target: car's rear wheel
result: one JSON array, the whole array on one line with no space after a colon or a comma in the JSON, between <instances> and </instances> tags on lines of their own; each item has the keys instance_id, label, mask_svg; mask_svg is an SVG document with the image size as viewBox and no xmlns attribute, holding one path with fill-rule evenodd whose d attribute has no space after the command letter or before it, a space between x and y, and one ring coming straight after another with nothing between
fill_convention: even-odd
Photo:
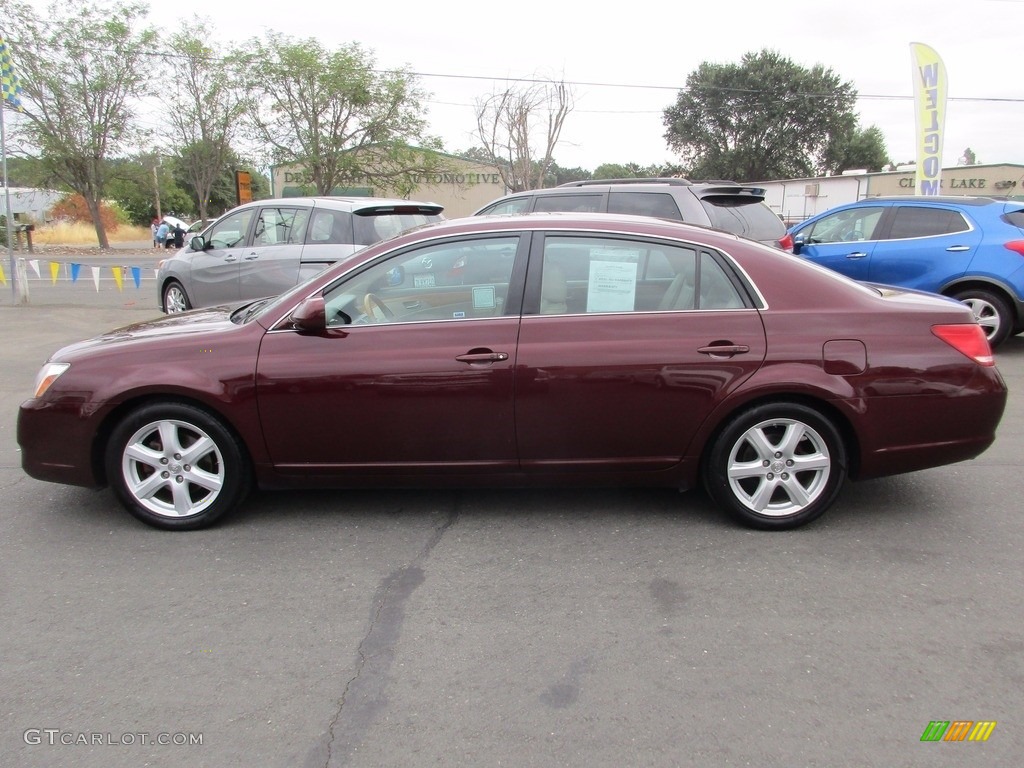
<instances>
[{"instance_id":1,"label":"car's rear wheel","mask_svg":"<svg viewBox=\"0 0 1024 768\"><path fill-rule=\"evenodd\" d=\"M143 522L158 528L184 530L205 527L240 504L250 487L251 470L243 449L234 435L217 419L195 406L178 403L146 405L134 411L116 425L109 440L105 457L107 476L114 491L128 511Z\"/></svg>"},{"instance_id":2,"label":"car's rear wheel","mask_svg":"<svg viewBox=\"0 0 1024 768\"><path fill-rule=\"evenodd\" d=\"M977 321L983 329L991 347L995 348L1009 337L1013 321L1012 312L1007 301L994 292L983 289L968 289L955 294L954 298L968 305L972 311Z\"/></svg>"},{"instance_id":3,"label":"car's rear wheel","mask_svg":"<svg viewBox=\"0 0 1024 768\"><path fill-rule=\"evenodd\" d=\"M191 304L186 292L181 284L175 281L170 281L164 289L163 298L163 308L164 312L169 314L183 312L191 309Z\"/></svg>"},{"instance_id":4,"label":"car's rear wheel","mask_svg":"<svg viewBox=\"0 0 1024 768\"><path fill-rule=\"evenodd\" d=\"M705 462L704 479L708 492L719 506L752 527L777 530L794 528L818 518L834 501L845 479L846 459L844 443L836 427L827 417L810 407L793 403L777 403L758 406L740 414L727 424L714 442Z\"/></svg>"}]
</instances>

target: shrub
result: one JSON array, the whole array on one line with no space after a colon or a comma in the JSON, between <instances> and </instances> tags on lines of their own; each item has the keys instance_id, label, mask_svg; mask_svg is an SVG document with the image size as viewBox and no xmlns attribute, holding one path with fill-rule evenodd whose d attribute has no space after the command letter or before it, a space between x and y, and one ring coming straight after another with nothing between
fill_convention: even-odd
<instances>
[{"instance_id":1,"label":"shrub","mask_svg":"<svg viewBox=\"0 0 1024 768\"><path fill-rule=\"evenodd\" d=\"M81 195L76 193L68 195L55 204L51 210L51 214L54 219L66 221L94 224L85 201ZM100 203L100 217L106 232L115 232L120 224L118 215L112 207L105 203Z\"/></svg>"}]
</instances>

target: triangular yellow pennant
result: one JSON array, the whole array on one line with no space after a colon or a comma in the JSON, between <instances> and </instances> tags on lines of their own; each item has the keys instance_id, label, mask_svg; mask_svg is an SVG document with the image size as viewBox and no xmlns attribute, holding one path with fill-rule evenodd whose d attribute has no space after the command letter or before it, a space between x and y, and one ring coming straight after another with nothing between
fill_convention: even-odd
<instances>
[{"instance_id":1,"label":"triangular yellow pennant","mask_svg":"<svg viewBox=\"0 0 1024 768\"><path fill-rule=\"evenodd\" d=\"M54 286L56 284L60 269L60 264L56 262L50 262L50 266L51 282Z\"/></svg>"},{"instance_id":2,"label":"triangular yellow pennant","mask_svg":"<svg viewBox=\"0 0 1024 768\"><path fill-rule=\"evenodd\" d=\"M3 268L2 264L0 264L0 285L7 286L7 280Z\"/></svg>"},{"instance_id":3,"label":"triangular yellow pennant","mask_svg":"<svg viewBox=\"0 0 1024 768\"><path fill-rule=\"evenodd\" d=\"M122 267L112 267L112 270L115 282L119 291L122 291L123 278L122 277Z\"/></svg>"}]
</instances>

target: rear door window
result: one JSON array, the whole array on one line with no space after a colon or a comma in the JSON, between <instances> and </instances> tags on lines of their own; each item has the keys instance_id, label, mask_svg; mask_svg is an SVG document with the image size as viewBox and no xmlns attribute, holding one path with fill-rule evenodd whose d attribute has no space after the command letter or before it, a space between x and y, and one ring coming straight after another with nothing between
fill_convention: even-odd
<instances>
[{"instance_id":1,"label":"rear door window","mask_svg":"<svg viewBox=\"0 0 1024 768\"><path fill-rule=\"evenodd\" d=\"M670 194L654 192L635 192L631 193L611 191L609 195L608 206L608 213L615 213L641 215L679 221L683 220L676 202Z\"/></svg>"},{"instance_id":2,"label":"rear door window","mask_svg":"<svg viewBox=\"0 0 1024 768\"><path fill-rule=\"evenodd\" d=\"M314 244L352 244L353 240L351 216L348 212L326 209L314 209L310 221L307 232L307 243Z\"/></svg>"},{"instance_id":3,"label":"rear door window","mask_svg":"<svg viewBox=\"0 0 1024 768\"><path fill-rule=\"evenodd\" d=\"M923 206L898 206L887 239L901 239L934 236L966 231L971 228L959 212L953 210Z\"/></svg>"},{"instance_id":4,"label":"rear door window","mask_svg":"<svg viewBox=\"0 0 1024 768\"><path fill-rule=\"evenodd\" d=\"M560 194L556 195L539 195L536 199L534 211L541 212L550 212L554 211L567 212L598 212L602 211L604 196L600 194Z\"/></svg>"}]
</instances>

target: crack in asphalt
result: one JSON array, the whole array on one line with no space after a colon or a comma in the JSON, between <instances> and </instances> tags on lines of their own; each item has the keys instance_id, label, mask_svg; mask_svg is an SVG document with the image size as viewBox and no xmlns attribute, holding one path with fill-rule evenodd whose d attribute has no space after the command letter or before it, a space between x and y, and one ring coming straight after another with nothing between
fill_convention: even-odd
<instances>
[{"instance_id":1,"label":"crack in asphalt","mask_svg":"<svg viewBox=\"0 0 1024 768\"><path fill-rule=\"evenodd\" d=\"M369 626L357 649L358 659L355 672L346 682L340 697L338 707L320 744L314 747L306 763L309 768L340 766L347 763L349 754L357 747L357 740L336 734L336 729L344 713L350 722L348 732L354 734L363 733L387 704L386 694L387 674L394 660L396 643L401 634L405 604L417 587L426 580L422 566L447 532L458 521L460 504L457 498L442 523L436 527L427 542L412 561L383 579L375 594ZM332 763L336 756L339 762Z\"/></svg>"}]
</instances>

